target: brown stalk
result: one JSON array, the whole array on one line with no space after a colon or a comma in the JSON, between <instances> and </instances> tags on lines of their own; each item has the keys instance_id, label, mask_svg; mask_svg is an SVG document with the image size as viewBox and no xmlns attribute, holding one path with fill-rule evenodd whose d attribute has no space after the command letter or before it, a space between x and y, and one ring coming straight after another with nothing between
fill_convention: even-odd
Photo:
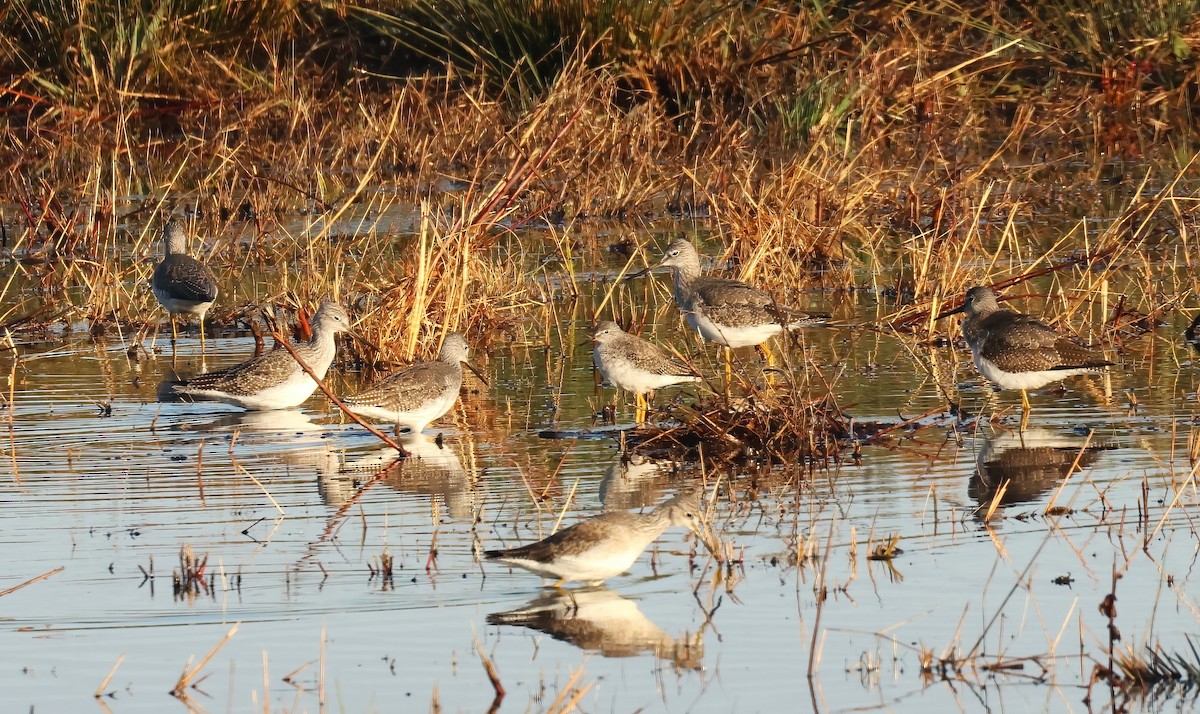
<instances>
[{"instance_id":1,"label":"brown stalk","mask_svg":"<svg viewBox=\"0 0 1200 714\"><path fill-rule=\"evenodd\" d=\"M187 662L177 682L170 693L178 698L186 698L186 688L199 674L204 667L221 648L230 641L240 626L240 622L234 624L220 642L205 655L195 667L191 667L191 659Z\"/></svg>"},{"instance_id":2,"label":"brown stalk","mask_svg":"<svg viewBox=\"0 0 1200 714\"><path fill-rule=\"evenodd\" d=\"M121 654L116 661L105 677L94 692L94 698L99 699L105 695L105 691L112 679L127 655Z\"/></svg>"},{"instance_id":3,"label":"brown stalk","mask_svg":"<svg viewBox=\"0 0 1200 714\"><path fill-rule=\"evenodd\" d=\"M504 698L506 693L494 664L490 657L484 651L480 643L476 641L476 649L486 674L494 690L495 696L491 705L493 709L497 709Z\"/></svg>"},{"instance_id":4,"label":"brown stalk","mask_svg":"<svg viewBox=\"0 0 1200 714\"><path fill-rule=\"evenodd\" d=\"M393 439L363 420L347 408L343 402L332 392L321 378L302 359L289 340L273 328L271 334L276 341L285 348L306 374L315 381L320 390L350 419L366 429L390 447L396 449L401 457L409 457L409 452Z\"/></svg>"},{"instance_id":5,"label":"brown stalk","mask_svg":"<svg viewBox=\"0 0 1200 714\"><path fill-rule=\"evenodd\" d=\"M0 591L0 598L39 581L50 577L64 570L64 567L61 566L57 568L37 576L10 588Z\"/></svg>"}]
</instances>

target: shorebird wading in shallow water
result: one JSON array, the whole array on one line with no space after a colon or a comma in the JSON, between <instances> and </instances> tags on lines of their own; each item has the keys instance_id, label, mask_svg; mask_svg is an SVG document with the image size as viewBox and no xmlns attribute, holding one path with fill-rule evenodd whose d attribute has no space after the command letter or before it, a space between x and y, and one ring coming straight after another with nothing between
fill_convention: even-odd
<instances>
[{"instance_id":1,"label":"shorebird wading in shallow water","mask_svg":"<svg viewBox=\"0 0 1200 714\"><path fill-rule=\"evenodd\" d=\"M224 402L249 410L279 409L297 406L306 400L317 388L317 384L303 369L287 350L279 348L227 369L201 374L186 380L175 388L176 392L208 400ZM342 307L333 301L324 300L311 321L312 339L294 346L297 353L319 378L324 378L335 357L336 348L335 335L349 330L350 318Z\"/></svg>"},{"instance_id":2,"label":"shorebird wading in shallow water","mask_svg":"<svg viewBox=\"0 0 1200 714\"><path fill-rule=\"evenodd\" d=\"M163 227L164 259L156 265L151 281L152 290L158 301L168 311L171 322L173 345L177 339L176 315L197 315L199 320L202 351L205 346L204 317L218 296L218 289L214 274L208 266L189 255L187 249L187 237L181 225L176 220L169 220Z\"/></svg>"},{"instance_id":3,"label":"shorebird wading in shallow water","mask_svg":"<svg viewBox=\"0 0 1200 714\"><path fill-rule=\"evenodd\" d=\"M665 386L688 382L697 382L701 380L688 365L670 355L654 344L635 335L625 332L615 321L602 321L596 327L593 334L593 363L607 382L618 389L634 392L638 423L644 421L649 405L645 395Z\"/></svg>"},{"instance_id":4,"label":"shorebird wading in shallow water","mask_svg":"<svg viewBox=\"0 0 1200 714\"><path fill-rule=\"evenodd\" d=\"M769 366L773 356L764 342L783 331L825 324L829 319L828 315L809 314L778 303L769 294L742 281L702 275L699 255L693 245L685 239L675 239L668 247L657 267L669 267L673 275L675 301L689 324L698 331L705 340L725 346L727 384L731 374L729 349L756 345L763 351Z\"/></svg>"},{"instance_id":5,"label":"shorebird wading in shallow water","mask_svg":"<svg viewBox=\"0 0 1200 714\"><path fill-rule=\"evenodd\" d=\"M1026 392L1073 375L1100 372L1113 364L1098 354L1058 334L1054 329L1031 316L999 307L995 291L988 287L980 286L969 289L961 307L940 314L937 319L964 312L966 317L962 324L963 336L971 350L974 364L979 372L999 389L1019 389L1022 395L1023 425L1031 409Z\"/></svg>"},{"instance_id":6,"label":"shorebird wading in shallow water","mask_svg":"<svg viewBox=\"0 0 1200 714\"><path fill-rule=\"evenodd\" d=\"M361 416L378 419L396 424L398 430L404 428L414 433L419 432L431 422L443 415L452 408L459 396L463 377L462 366L464 362L483 379L467 361L469 348L465 336L453 331L445 337L437 361L415 363L387 377L374 386L342 399L348 409Z\"/></svg>"},{"instance_id":7,"label":"shorebird wading in shallow water","mask_svg":"<svg viewBox=\"0 0 1200 714\"><path fill-rule=\"evenodd\" d=\"M582 581L594 585L625 572L648 546L672 526L686 527L707 543L702 529L699 496L689 493L668 500L647 514L637 514L625 512L609 512L586 519L535 543L510 549L485 551L487 560L519 567L544 577L557 580L552 586L558 588L566 581Z\"/></svg>"}]
</instances>

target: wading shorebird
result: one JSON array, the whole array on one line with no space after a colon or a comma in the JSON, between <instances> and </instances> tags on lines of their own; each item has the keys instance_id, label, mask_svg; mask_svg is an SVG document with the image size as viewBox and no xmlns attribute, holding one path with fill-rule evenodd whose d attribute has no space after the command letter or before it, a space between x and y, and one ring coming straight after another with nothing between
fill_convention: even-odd
<instances>
[{"instance_id":1,"label":"wading shorebird","mask_svg":"<svg viewBox=\"0 0 1200 714\"><path fill-rule=\"evenodd\" d=\"M698 494L688 493L673 498L661 504L649 513L609 512L583 520L538 542L505 550L488 550L484 555L487 560L515 566L556 581L551 587L559 588L566 581L581 581L594 585L625 572L649 545L672 526L686 527L695 534L709 547L702 528Z\"/></svg>"},{"instance_id":2,"label":"wading shorebird","mask_svg":"<svg viewBox=\"0 0 1200 714\"><path fill-rule=\"evenodd\" d=\"M1021 391L1023 411L1022 427L1026 422L1031 409L1026 390L1035 389L1070 376L1100 372L1113 365L1101 355L1077 344L1057 333L1054 329L1029 315L1000 308L995 291L985 286L977 286L967 291L963 304L958 308L942 313L937 319L960 313L966 314L962 327L963 336L971 350L974 364L978 372L1000 389L1017 389Z\"/></svg>"},{"instance_id":3,"label":"wading shorebird","mask_svg":"<svg viewBox=\"0 0 1200 714\"><path fill-rule=\"evenodd\" d=\"M623 331L615 321L601 321L593 331L593 362L607 383L618 389L633 392L635 396L637 419L638 424L644 422L650 403L645 395L666 386L702 380L690 367L647 340Z\"/></svg>"},{"instance_id":4,"label":"wading shorebird","mask_svg":"<svg viewBox=\"0 0 1200 714\"><path fill-rule=\"evenodd\" d=\"M675 301L688 322L706 340L725 347L726 383L731 377L730 349L751 346L761 348L770 366L774 357L764 342L784 331L827 324L830 316L803 312L779 303L769 294L742 281L702 275L699 254L688 240L681 238L671 241L657 267L670 267L673 276Z\"/></svg>"},{"instance_id":5,"label":"wading shorebird","mask_svg":"<svg viewBox=\"0 0 1200 714\"><path fill-rule=\"evenodd\" d=\"M452 332L445 337L437 360L415 363L388 376L373 386L341 399L348 409L361 416L395 423L397 431L406 430L417 434L430 423L443 415L453 407L459 396L463 378L462 364L466 364L487 384L477 370L467 362L469 349L466 339L460 333Z\"/></svg>"},{"instance_id":6,"label":"wading shorebird","mask_svg":"<svg viewBox=\"0 0 1200 714\"><path fill-rule=\"evenodd\" d=\"M187 379L175 387L176 392L194 397L227 403L248 410L284 409L302 404L316 389L317 385L287 350L281 348L270 351L230 368L201 374ZM350 318L341 306L330 300L324 300L312 319L312 339L294 345L297 355L323 380L336 354L336 334L349 330Z\"/></svg>"},{"instance_id":7,"label":"wading shorebird","mask_svg":"<svg viewBox=\"0 0 1200 714\"><path fill-rule=\"evenodd\" d=\"M169 314L172 330L172 345L177 339L176 316L181 315L197 315L199 321L202 352L205 346L204 318L218 296L218 288L214 274L208 266L188 254L187 246L188 240L182 226L176 220L168 220L163 227L164 258L156 266L151 281L151 288L157 300Z\"/></svg>"}]
</instances>

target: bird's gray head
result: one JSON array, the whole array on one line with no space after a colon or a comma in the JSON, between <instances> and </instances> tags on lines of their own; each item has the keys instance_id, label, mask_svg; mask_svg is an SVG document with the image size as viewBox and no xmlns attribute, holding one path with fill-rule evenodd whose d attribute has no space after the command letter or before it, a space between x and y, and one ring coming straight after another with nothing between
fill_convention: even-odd
<instances>
[{"instance_id":1,"label":"bird's gray head","mask_svg":"<svg viewBox=\"0 0 1200 714\"><path fill-rule=\"evenodd\" d=\"M598 322L593 332L593 341L599 344L604 344L619 338L623 331L617 323L610 320Z\"/></svg>"},{"instance_id":2,"label":"bird's gray head","mask_svg":"<svg viewBox=\"0 0 1200 714\"><path fill-rule=\"evenodd\" d=\"M182 225L177 221L173 219L166 222L162 228L162 238L164 242L165 255L180 254L186 254L188 239Z\"/></svg>"},{"instance_id":3,"label":"bird's gray head","mask_svg":"<svg viewBox=\"0 0 1200 714\"><path fill-rule=\"evenodd\" d=\"M968 290L961 306L957 308L938 315L936 319L941 319L953 314L964 313L969 317L986 316L999 310L999 306L996 293L990 287L984 286L977 286Z\"/></svg>"},{"instance_id":4,"label":"bird's gray head","mask_svg":"<svg viewBox=\"0 0 1200 714\"><path fill-rule=\"evenodd\" d=\"M700 269L699 256L694 246L687 239L679 238L672 241L664 252L663 256L659 263L659 267L669 267L673 269L690 273L699 273Z\"/></svg>"},{"instance_id":5,"label":"bird's gray head","mask_svg":"<svg viewBox=\"0 0 1200 714\"><path fill-rule=\"evenodd\" d=\"M439 360L453 364L468 362L469 346L466 339L461 333L456 332L452 332L446 335L439 352Z\"/></svg>"},{"instance_id":6,"label":"bird's gray head","mask_svg":"<svg viewBox=\"0 0 1200 714\"><path fill-rule=\"evenodd\" d=\"M669 518L671 525L685 527L698 535L703 536L703 511L701 499L701 492L697 490L687 490L658 506L655 510Z\"/></svg>"},{"instance_id":7,"label":"bird's gray head","mask_svg":"<svg viewBox=\"0 0 1200 714\"><path fill-rule=\"evenodd\" d=\"M314 330L331 332L335 334L348 331L351 323L350 317L341 305L330 299L323 300L314 317L313 322Z\"/></svg>"}]
</instances>

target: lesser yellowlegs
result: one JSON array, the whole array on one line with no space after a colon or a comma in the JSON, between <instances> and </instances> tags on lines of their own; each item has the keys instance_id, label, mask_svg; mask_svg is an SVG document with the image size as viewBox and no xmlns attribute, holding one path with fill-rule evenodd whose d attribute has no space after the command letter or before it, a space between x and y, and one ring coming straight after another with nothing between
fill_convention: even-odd
<instances>
[{"instance_id":1,"label":"lesser yellowlegs","mask_svg":"<svg viewBox=\"0 0 1200 714\"><path fill-rule=\"evenodd\" d=\"M1098 354L1058 334L1054 329L1029 315L1000 308L995 291L985 285L969 289L961 307L940 314L936 319L959 313L967 314L962 326L963 336L971 350L974 364L979 372L999 389L1018 389L1022 392L1023 424L1031 410L1026 390L1036 389L1066 377L1102 371L1113 364Z\"/></svg>"},{"instance_id":2,"label":"lesser yellowlegs","mask_svg":"<svg viewBox=\"0 0 1200 714\"><path fill-rule=\"evenodd\" d=\"M699 255L691 242L681 238L670 243L658 266L671 268L673 276L675 301L688 322L706 340L726 347L726 369L728 381L730 370L728 349L757 345L765 354L769 364L773 357L764 342L783 331L824 324L829 320L827 315L809 314L779 303L769 294L742 281L702 275Z\"/></svg>"},{"instance_id":3,"label":"lesser yellowlegs","mask_svg":"<svg viewBox=\"0 0 1200 714\"><path fill-rule=\"evenodd\" d=\"M164 259L156 266L150 285L158 301L167 311L171 320L173 343L177 338L176 316L181 315L197 315L199 320L202 349L205 343L204 317L218 296L218 289L214 274L208 266L189 255L187 249L187 237L181 225L176 220L171 220L163 225Z\"/></svg>"},{"instance_id":4,"label":"lesser yellowlegs","mask_svg":"<svg viewBox=\"0 0 1200 714\"><path fill-rule=\"evenodd\" d=\"M445 337L436 361L415 363L389 376L370 388L343 398L346 407L360 416L383 420L395 424L397 428L417 433L452 408L459 396L462 383L462 364L467 362L469 349L465 337L454 331Z\"/></svg>"},{"instance_id":5,"label":"lesser yellowlegs","mask_svg":"<svg viewBox=\"0 0 1200 714\"><path fill-rule=\"evenodd\" d=\"M609 512L583 520L538 542L510 549L485 551L488 560L519 567L549 579L555 579L554 587L560 587L565 581L582 581L594 585L625 572L648 546L672 526L685 527L703 538L698 497L691 493L668 500L647 514L637 514L625 512Z\"/></svg>"},{"instance_id":6,"label":"lesser yellowlegs","mask_svg":"<svg viewBox=\"0 0 1200 714\"><path fill-rule=\"evenodd\" d=\"M276 349L230 368L198 375L185 380L174 389L180 393L209 400L224 402L249 410L280 409L297 406L306 400L317 388L316 382L308 376L289 352L283 349ZM312 339L295 345L296 352L318 377L323 379L334 359L336 350L335 335L349 329L350 319L344 309L334 301L325 300L312 319Z\"/></svg>"},{"instance_id":7,"label":"lesser yellowlegs","mask_svg":"<svg viewBox=\"0 0 1200 714\"><path fill-rule=\"evenodd\" d=\"M617 323L612 321L602 321L596 327L593 334L595 345L593 352L593 363L609 384L619 389L634 392L638 422L642 422L649 405L645 395L663 387L675 384L700 381L700 377L686 364L670 355L654 344L635 335L623 331Z\"/></svg>"}]
</instances>

